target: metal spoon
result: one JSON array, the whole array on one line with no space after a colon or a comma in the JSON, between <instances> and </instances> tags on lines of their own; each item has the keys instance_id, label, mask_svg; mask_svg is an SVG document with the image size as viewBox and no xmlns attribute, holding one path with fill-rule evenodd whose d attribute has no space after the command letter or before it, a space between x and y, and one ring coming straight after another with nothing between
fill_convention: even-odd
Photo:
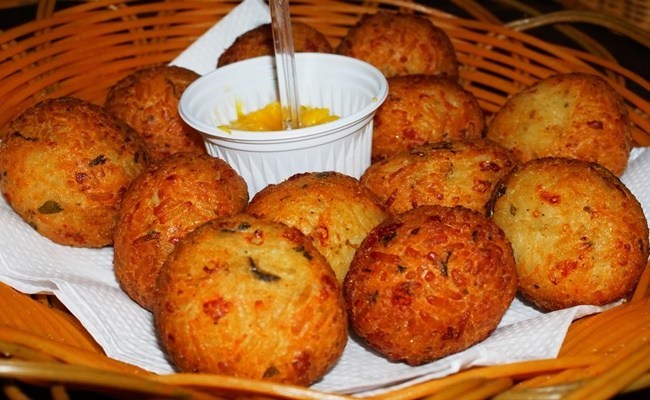
<instances>
[{"instance_id":1,"label":"metal spoon","mask_svg":"<svg viewBox=\"0 0 650 400\"><path fill-rule=\"evenodd\" d=\"M293 38L290 17L288 0L271 0L270 5L276 66L277 71L281 111L282 109L283 125L284 129L294 129L301 127L300 118L300 105L298 93Z\"/></svg>"}]
</instances>

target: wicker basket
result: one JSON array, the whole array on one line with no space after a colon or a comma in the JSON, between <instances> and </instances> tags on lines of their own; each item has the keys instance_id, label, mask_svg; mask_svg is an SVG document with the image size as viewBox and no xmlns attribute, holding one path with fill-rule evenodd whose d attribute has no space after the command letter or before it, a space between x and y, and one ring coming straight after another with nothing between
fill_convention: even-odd
<instances>
[{"instance_id":1,"label":"wicker basket","mask_svg":"<svg viewBox=\"0 0 650 400\"><path fill-rule=\"evenodd\" d=\"M99 0L80 4L2 33L0 40L0 125L4 124L26 108L45 98L71 95L102 104L108 88L120 78L140 67L169 62L236 5L238 1L159 1ZM231 398L238 397L338 399L345 397L296 387L199 374L156 375L106 357L79 324L55 300L45 297L29 298L0 283L0 385L6 398L19 399L24 395L60 399L72 397L85 398L91 393L98 393L107 398ZM361 14L382 9L398 9L427 16L448 33L454 43L461 65L461 83L476 96L488 115L498 110L509 96L538 80L558 72L583 71L603 74L623 96L630 110L634 126L633 135L637 146L650 146L650 83L613 60L595 54L550 44L516 29L525 29L525 25L506 26L488 21L496 21L492 15L479 10L477 19L463 19L415 2L379 0L363 1L304 0L292 2L292 18L309 23L327 35L334 46ZM568 393L569 398L607 398L616 394L650 387L650 298L648 294L650 274L646 271L632 301L609 311L573 322L559 357L555 359L473 369L375 397L396 399L437 398L554 398ZM616 338L606 334L608 326L626 326ZM475 2L459 2L471 5L476 12Z\"/></svg>"},{"instance_id":2,"label":"wicker basket","mask_svg":"<svg viewBox=\"0 0 650 400\"><path fill-rule=\"evenodd\" d=\"M629 0L625 1L615 0L565 0L561 2L569 7L594 11L597 11L629 21L643 30L650 31L650 4L645 0Z\"/></svg>"}]
</instances>

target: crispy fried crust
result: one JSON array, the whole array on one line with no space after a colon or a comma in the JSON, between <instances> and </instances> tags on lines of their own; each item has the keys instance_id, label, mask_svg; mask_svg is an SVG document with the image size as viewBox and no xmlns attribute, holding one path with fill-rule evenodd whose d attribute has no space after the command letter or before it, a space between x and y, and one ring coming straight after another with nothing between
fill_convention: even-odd
<instances>
[{"instance_id":1,"label":"crispy fried crust","mask_svg":"<svg viewBox=\"0 0 650 400\"><path fill-rule=\"evenodd\" d=\"M545 158L530 161L508 176L496 190L490 208L493 220L503 229L513 245L520 279L520 292L535 304L547 311L582 304L604 305L627 296L633 291L648 259L648 225L641 206L633 195L615 175L600 165L579 160L558 158Z\"/></svg>"},{"instance_id":2,"label":"crispy fried crust","mask_svg":"<svg viewBox=\"0 0 650 400\"><path fill-rule=\"evenodd\" d=\"M454 206L459 205L485 213L485 207L497 183L518 165L518 161L511 151L491 141L480 139L448 141L428 144L394 156L388 159L373 164L365 171L360 180L363 185L376 194L389 211L395 214L423 205L437 205Z\"/></svg>"},{"instance_id":3,"label":"crispy fried crust","mask_svg":"<svg viewBox=\"0 0 650 400\"><path fill-rule=\"evenodd\" d=\"M213 373L302 385L308 385L321 378L340 357L347 341L347 320L341 290L333 271L308 238L294 228L268 220L260 220L248 215L238 215L233 217L214 220L195 230L179 242L162 268L158 285L161 301L154 309L155 324L162 344L173 362L182 371Z\"/></svg>"},{"instance_id":4,"label":"crispy fried crust","mask_svg":"<svg viewBox=\"0 0 650 400\"><path fill-rule=\"evenodd\" d=\"M357 58L365 61L373 65L383 72L386 77L398 75L419 74L445 75L454 80L458 79L458 64L454 48L448 35L440 28L436 26L427 18L414 14L383 11L372 14L364 14L355 25L351 27L340 43L336 50L340 54Z\"/></svg>"},{"instance_id":5,"label":"crispy fried crust","mask_svg":"<svg viewBox=\"0 0 650 400\"><path fill-rule=\"evenodd\" d=\"M297 174L278 184L269 186L256 194L247 208L247 212L258 217L281 222L298 229L313 240L317 249L324 255L334 270L340 282L344 279L355 251L368 232L388 216L375 196L362 186L357 179L340 173L331 172Z\"/></svg>"},{"instance_id":6,"label":"crispy fried crust","mask_svg":"<svg viewBox=\"0 0 650 400\"><path fill-rule=\"evenodd\" d=\"M41 234L57 243L78 247L102 247L112 244L119 206L128 185L148 164L148 154L145 144L135 131L122 122L117 120L101 107L73 97L62 97L43 101L26 110L7 125L4 129L3 139L0 143L0 190L7 201L22 218Z\"/></svg>"},{"instance_id":7,"label":"crispy fried crust","mask_svg":"<svg viewBox=\"0 0 650 400\"><path fill-rule=\"evenodd\" d=\"M151 309L156 300L155 283L162 264L177 242L188 233L203 223L221 216L229 216L243 211L248 201L248 193L245 181L223 160L204 154L178 152L152 166L134 180L125 195L120 209L114 243L114 267L117 278L125 292L144 308Z\"/></svg>"},{"instance_id":8,"label":"crispy fried crust","mask_svg":"<svg viewBox=\"0 0 650 400\"><path fill-rule=\"evenodd\" d=\"M344 295L351 325L356 333L372 347L390 360L419 365L463 350L487 337L495 328L516 295L517 278L512 249L501 229L480 213L462 207L422 206L386 220L371 231L355 255L344 283Z\"/></svg>"},{"instance_id":9,"label":"crispy fried crust","mask_svg":"<svg viewBox=\"0 0 650 400\"><path fill-rule=\"evenodd\" d=\"M575 158L601 164L620 177L626 167L632 145L630 120L623 99L605 79L596 75L583 73L569 73L558 75L542 80L510 98L496 115L487 128L487 137L514 151L523 162L536 158L549 157L560 157Z\"/></svg>"},{"instance_id":10,"label":"crispy fried crust","mask_svg":"<svg viewBox=\"0 0 650 400\"><path fill-rule=\"evenodd\" d=\"M376 162L425 144L440 141L483 137L485 125L484 115L475 97L454 81L431 75L407 75L388 78L389 92L387 99L379 108L374 117L372 152L372 161Z\"/></svg>"},{"instance_id":11,"label":"crispy fried crust","mask_svg":"<svg viewBox=\"0 0 650 400\"><path fill-rule=\"evenodd\" d=\"M274 50L272 28L270 23L261 25L246 32L239 36L222 54L219 58L217 65L219 67L239 61L260 56L270 55L274 55ZM295 52L310 52L333 53L334 49L326 37L321 32L307 24L299 21L292 21L293 41Z\"/></svg>"},{"instance_id":12,"label":"crispy fried crust","mask_svg":"<svg viewBox=\"0 0 650 400\"><path fill-rule=\"evenodd\" d=\"M145 140L149 148L154 161L159 161L172 154L179 151L202 153L207 153L202 136L183 121L178 112L178 104L182 94L188 85L200 76L193 71L177 66L164 65L140 69L123 78L110 88L105 104L107 110L133 127Z\"/></svg>"}]
</instances>

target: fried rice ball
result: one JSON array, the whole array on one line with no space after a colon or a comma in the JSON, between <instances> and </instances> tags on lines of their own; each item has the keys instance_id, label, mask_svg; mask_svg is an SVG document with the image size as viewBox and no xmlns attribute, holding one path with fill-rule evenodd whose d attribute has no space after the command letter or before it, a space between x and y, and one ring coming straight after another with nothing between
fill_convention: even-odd
<instances>
[{"instance_id":1,"label":"fried rice ball","mask_svg":"<svg viewBox=\"0 0 650 400\"><path fill-rule=\"evenodd\" d=\"M648 260L648 225L640 204L626 186L610 171L598 164L575 159L543 158L529 161L509 175L495 191L490 210L493 219L505 232L512 244L517 262L520 294L543 310L555 310L582 304L604 305L631 295Z\"/></svg>"},{"instance_id":2,"label":"fried rice ball","mask_svg":"<svg viewBox=\"0 0 650 400\"><path fill-rule=\"evenodd\" d=\"M536 158L549 157L575 158L600 164L609 169L619 177L625 169L632 146L631 125L627 109L621 96L605 79L597 75L585 73L569 73L556 75L540 81L510 98L494 117L487 129L487 137L513 150L523 162Z\"/></svg>"},{"instance_id":3,"label":"fried rice ball","mask_svg":"<svg viewBox=\"0 0 650 400\"><path fill-rule=\"evenodd\" d=\"M74 97L61 97L42 101L29 108L6 125L0 143L0 190L9 205L30 225L42 235L57 243L70 246L98 248L112 244L118 211L123 195L131 181L147 166L149 157L145 143L134 130L105 111L102 107Z\"/></svg>"},{"instance_id":4,"label":"fried rice ball","mask_svg":"<svg viewBox=\"0 0 650 400\"><path fill-rule=\"evenodd\" d=\"M218 60L217 66L219 67L239 61L260 56L271 55L275 55L272 28L270 22L259 26L248 31L239 36L221 55ZM295 52L310 52L333 53L334 49L325 35L308 24L298 21L292 21L293 41Z\"/></svg>"},{"instance_id":5,"label":"fried rice ball","mask_svg":"<svg viewBox=\"0 0 650 400\"><path fill-rule=\"evenodd\" d=\"M389 211L395 214L423 205L436 205L454 206L459 205L485 213L485 208L497 183L517 166L519 162L511 151L487 139L465 139L433 143L421 146L371 165L360 178L361 183L378 196Z\"/></svg>"},{"instance_id":6,"label":"fried rice ball","mask_svg":"<svg viewBox=\"0 0 650 400\"><path fill-rule=\"evenodd\" d=\"M420 74L445 75L453 80L458 80L459 68L454 47L449 37L444 30L434 25L432 21L416 14L397 12L381 11L373 14L364 14L342 39L336 50L337 53L363 60L375 66L388 77L399 75Z\"/></svg>"},{"instance_id":7,"label":"fried rice ball","mask_svg":"<svg viewBox=\"0 0 650 400\"><path fill-rule=\"evenodd\" d=\"M200 133L183 121L178 111L178 104L184 90L200 76L195 72L182 67L166 65L138 69L119 81L110 88L105 102L105 106L107 110L133 127L145 140L149 148L153 161L159 161L172 154L180 151L202 153L207 153L203 139Z\"/></svg>"},{"instance_id":8,"label":"fried rice ball","mask_svg":"<svg viewBox=\"0 0 650 400\"><path fill-rule=\"evenodd\" d=\"M464 207L420 206L386 220L371 231L356 253L344 283L344 295L351 327L371 347L391 361L403 361L411 365L420 365L463 350L485 339L496 328L515 296L517 285L516 268L511 246L501 229L484 215Z\"/></svg>"},{"instance_id":9,"label":"fried rice ball","mask_svg":"<svg viewBox=\"0 0 650 400\"><path fill-rule=\"evenodd\" d=\"M211 221L198 228L179 242L163 266L158 281L158 289L161 300L154 309L155 324L161 343L174 364L180 371L212 373L298 385L308 385L324 376L340 357L347 342L347 319L341 289L332 269L306 236L296 229L273 221L257 219L248 215L241 214Z\"/></svg>"},{"instance_id":10,"label":"fried rice ball","mask_svg":"<svg viewBox=\"0 0 650 400\"><path fill-rule=\"evenodd\" d=\"M424 144L446 140L469 138L479 138L484 135L485 121L484 114L473 94L466 90L455 81L431 75L407 75L388 78L389 93L386 100L378 109L374 117L372 152L372 162L376 162Z\"/></svg>"},{"instance_id":11,"label":"fried rice ball","mask_svg":"<svg viewBox=\"0 0 650 400\"><path fill-rule=\"evenodd\" d=\"M386 218L387 214L374 195L360 184L359 180L345 174L329 171L296 174L282 182L269 186L257 193L248 206L247 213L259 217L281 222L298 229L313 240L317 249L323 254L334 270L338 279L342 283L356 249L370 230Z\"/></svg>"},{"instance_id":12,"label":"fried rice ball","mask_svg":"<svg viewBox=\"0 0 650 400\"><path fill-rule=\"evenodd\" d=\"M151 166L134 180L125 194L118 216L118 221L114 239L114 270L122 288L132 299L145 308L151 310L156 300L155 286L158 273L163 263L178 241L188 233L205 222L223 216L229 216L244 211L248 201L248 190L244 179L236 173L234 169L223 160L204 154L178 152Z\"/></svg>"}]
</instances>

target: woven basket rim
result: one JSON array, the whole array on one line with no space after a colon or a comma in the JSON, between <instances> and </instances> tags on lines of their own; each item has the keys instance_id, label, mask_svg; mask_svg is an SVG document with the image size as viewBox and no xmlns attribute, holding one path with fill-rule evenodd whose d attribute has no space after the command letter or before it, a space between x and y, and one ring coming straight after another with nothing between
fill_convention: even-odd
<instances>
[{"instance_id":1,"label":"woven basket rim","mask_svg":"<svg viewBox=\"0 0 650 400\"><path fill-rule=\"evenodd\" d=\"M79 4L55 13L49 18L33 21L4 32L0 38L0 48L4 49L0 63L0 101L7 105L0 113L0 126L38 100L63 94L75 94L95 102L102 102L107 85L81 89L85 67L98 69L92 73L104 73L107 79L116 80L146 63L151 64L168 62L239 2L233 1L212 2L200 1L171 1L136 4L131 0L99 0ZM643 145L650 143L650 121L646 118L650 111L648 101L629 89L630 85L650 91L650 83L612 60L606 60L588 53L549 43L532 35L489 22L461 18L425 5L409 1L372 0L359 5L341 1L307 1L300 2L292 11L298 20L320 22L319 28L326 27L326 34L334 44L362 12L373 12L379 9L398 10L417 13L426 16L447 32L456 48L461 66L461 79L477 96L482 106L488 114L495 112L507 97L538 79L557 72L580 71L604 74L624 96L633 111L636 143ZM82 56L74 44L80 34L92 36L86 39L104 60L104 65L81 60ZM111 56L112 52L126 52L120 61ZM127 50L122 42L131 40L135 44ZM18 71L29 71L22 80ZM62 71L72 66L68 75ZM155 50L145 51L153 46Z\"/></svg>"}]
</instances>

